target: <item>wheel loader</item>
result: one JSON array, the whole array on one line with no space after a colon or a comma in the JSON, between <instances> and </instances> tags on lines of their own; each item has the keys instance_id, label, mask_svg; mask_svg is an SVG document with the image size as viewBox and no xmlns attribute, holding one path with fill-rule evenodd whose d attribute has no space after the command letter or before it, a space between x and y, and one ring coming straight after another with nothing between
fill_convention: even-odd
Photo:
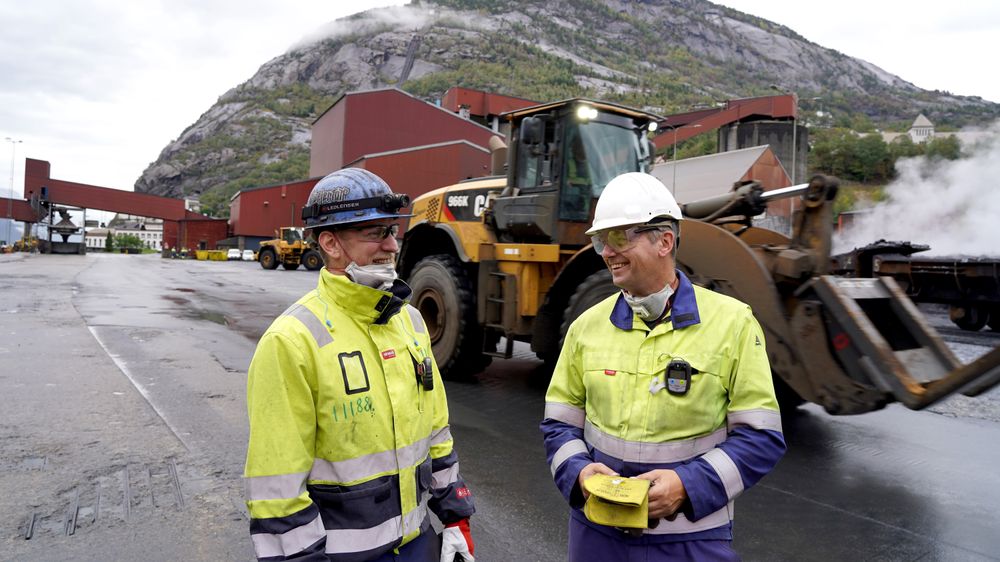
<instances>
[{"instance_id":1,"label":"wheel loader","mask_svg":"<svg viewBox=\"0 0 1000 562\"><path fill-rule=\"evenodd\" d=\"M415 199L397 268L413 289L412 303L423 314L443 376L460 379L483 370L494 357L511 358L514 341L530 342L532 351L545 361L554 361L569 325L583 311L617 291L604 264L584 233L591 223L594 206L605 185L619 173L650 170L655 154L649 136L660 119L656 115L614 104L578 98L513 111L501 117L510 125L507 141L492 142L494 175L437 189ZM749 303L763 329L779 401L787 408L809 400L833 414L855 414L876 410L895 400L917 410L957 392L976 395L1000 383L1000 347L964 367L891 278L842 278L829 275L832 206L837 180L817 175L807 184L766 192L754 182L738 185L714 198L684 204L677 264L694 283ZM791 237L753 226L752 218L765 210L769 202L788 197L798 198Z\"/></svg>"},{"instance_id":2,"label":"wheel loader","mask_svg":"<svg viewBox=\"0 0 1000 562\"><path fill-rule=\"evenodd\" d=\"M258 261L263 268L269 270L276 269L280 263L285 270L295 270L301 264L311 271L319 270L323 266L321 256L313 241L304 239L301 227L281 227L276 233L276 239L261 241L258 253Z\"/></svg>"}]
</instances>

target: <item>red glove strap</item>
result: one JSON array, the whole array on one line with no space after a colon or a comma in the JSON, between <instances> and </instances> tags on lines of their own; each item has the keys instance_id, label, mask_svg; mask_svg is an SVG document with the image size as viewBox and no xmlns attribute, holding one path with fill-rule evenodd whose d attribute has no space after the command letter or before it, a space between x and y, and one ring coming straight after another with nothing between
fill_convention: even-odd
<instances>
[{"instance_id":1,"label":"red glove strap","mask_svg":"<svg viewBox=\"0 0 1000 562\"><path fill-rule=\"evenodd\" d=\"M457 527L460 528L468 546L470 554L475 555L474 551L475 547L471 535L469 519L465 518L447 525L445 526L451 528Z\"/></svg>"}]
</instances>

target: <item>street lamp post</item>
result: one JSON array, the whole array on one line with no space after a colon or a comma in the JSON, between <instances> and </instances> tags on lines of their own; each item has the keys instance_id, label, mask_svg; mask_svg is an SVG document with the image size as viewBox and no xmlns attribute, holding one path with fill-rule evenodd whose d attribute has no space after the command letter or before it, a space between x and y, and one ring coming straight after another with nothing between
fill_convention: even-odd
<instances>
[{"instance_id":1,"label":"street lamp post","mask_svg":"<svg viewBox=\"0 0 1000 562\"><path fill-rule=\"evenodd\" d=\"M13 222L12 215L13 191L14 183L15 151L17 144L22 142L21 140L17 140L10 137L6 137L5 140L11 143L11 158L10 181L9 186L10 190L8 202L8 212L7 233L6 240L7 244L12 244L11 238L12 234L12 226Z\"/></svg>"},{"instance_id":2,"label":"street lamp post","mask_svg":"<svg viewBox=\"0 0 1000 562\"><path fill-rule=\"evenodd\" d=\"M672 154L672 175L671 194L676 196L676 182L677 160L677 146L678 140L677 136L679 128L683 128L686 126L677 126L668 124L664 124L664 126L668 127L673 131ZM690 125L690 128L696 128L701 127L701 124Z\"/></svg>"}]
</instances>

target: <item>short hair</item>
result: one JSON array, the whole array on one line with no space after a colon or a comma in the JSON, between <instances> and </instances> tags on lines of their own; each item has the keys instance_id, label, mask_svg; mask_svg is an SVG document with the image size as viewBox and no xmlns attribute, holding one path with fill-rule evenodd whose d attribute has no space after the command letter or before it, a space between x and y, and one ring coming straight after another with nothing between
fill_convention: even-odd
<instances>
[{"instance_id":1,"label":"short hair","mask_svg":"<svg viewBox=\"0 0 1000 562\"><path fill-rule=\"evenodd\" d=\"M674 235L674 244L672 250L671 256L676 259L676 255L679 244L679 224L677 220L670 218L666 218L655 222L651 222L649 226L655 226L657 228L646 231L651 242L655 242L665 231L671 231Z\"/></svg>"}]
</instances>

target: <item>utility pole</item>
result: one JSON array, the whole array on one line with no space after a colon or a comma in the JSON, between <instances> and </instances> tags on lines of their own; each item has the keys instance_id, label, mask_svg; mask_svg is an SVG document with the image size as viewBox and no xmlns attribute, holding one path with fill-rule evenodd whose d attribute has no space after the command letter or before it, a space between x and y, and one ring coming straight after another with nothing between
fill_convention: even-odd
<instances>
[{"instance_id":1,"label":"utility pole","mask_svg":"<svg viewBox=\"0 0 1000 562\"><path fill-rule=\"evenodd\" d=\"M10 177L8 207L8 216L6 243L13 246L13 241L11 241L13 220L12 215L13 192L14 184L15 150L17 144L22 142L21 140L17 140L10 137L6 137L5 140L11 143L11 158Z\"/></svg>"},{"instance_id":2,"label":"utility pole","mask_svg":"<svg viewBox=\"0 0 1000 562\"><path fill-rule=\"evenodd\" d=\"M798 103L797 93L793 92L791 94L794 101L794 106L792 120L793 127L792 144L792 160L791 183L792 185L796 185L796 167L798 147L797 146L797 129L798 125L797 121Z\"/></svg>"},{"instance_id":3,"label":"utility pole","mask_svg":"<svg viewBox=\"0 0 1000 562\"><path fill-rule=\"evenodd\" d=\"M677 157L678 129L686 127L684 125L676 126L668 124L662 124L673 131L672 154L672 180L670 188L672 195L676 195L676 181ZM689 127L694 128L701 127L701 124L696 124Z\"/></svg>"}]
</instances>

